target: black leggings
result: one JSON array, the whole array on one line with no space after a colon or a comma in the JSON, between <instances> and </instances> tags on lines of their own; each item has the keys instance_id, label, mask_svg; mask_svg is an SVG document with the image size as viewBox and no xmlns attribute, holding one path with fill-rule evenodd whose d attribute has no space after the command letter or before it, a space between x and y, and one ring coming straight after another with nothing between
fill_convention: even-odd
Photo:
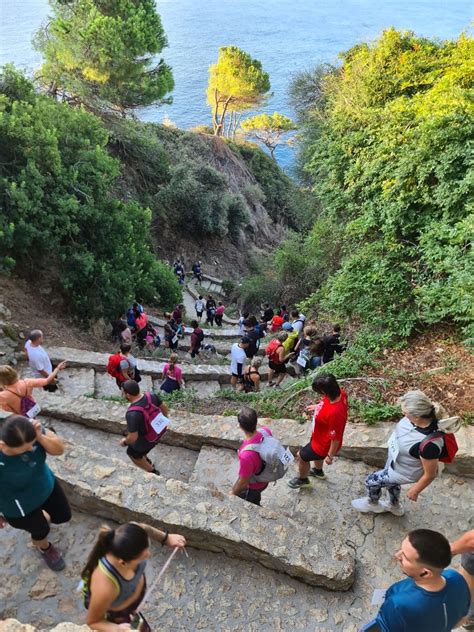
<instances>
[{"instance_id":1,"label":"black leggings","mask_svg":"<svg viewBox=\"0 0 474 632\"><path fill-rule=\"evenodd\" d=\"M43 509L50 515L52 523L57 524L67 523L71 518L71 510L67 499L59 483L55 479L55 484L52 492L42 505L23 517L15 518L4 518L13 528L24 530L30 533L32 539L38 541L45 539L50 531L50 526L43 513Z\"/></svg>"},{"instance_id":2,"label":"black leggings","mask_svg":"<svg viewBox=\"0 0 474 632\"><path fill-rule=\"evenodd\" d=\"M260 506L261 500L261 494L262 490L248 489L238 494L239 497L253 504Z\"/></svg>"}]
</instances>

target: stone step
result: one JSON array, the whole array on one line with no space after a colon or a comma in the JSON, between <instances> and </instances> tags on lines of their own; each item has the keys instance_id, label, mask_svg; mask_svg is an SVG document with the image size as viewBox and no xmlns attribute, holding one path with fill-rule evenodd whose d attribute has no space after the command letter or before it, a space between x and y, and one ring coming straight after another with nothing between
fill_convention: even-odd
<instances>
[{"instance_id":1,"label":"stone step","mask_svg":"<svg viewBox=\"0 0 474 632\"><path fill-rule=\"evenodd\" d=\"M193 283L189 282L184 291L191 297L192 304L198 297L198 293ZM237 326L238 324L238 319L232 318L228 316L228 315L224 313L223 322L227 324Z\"/></svg>"},{"instance_id":2,"label":"stone step","mask_svg":"<svg viewBox=\"0 0 474 632\"><path fill-rule=\"evenodd\" d=\"M159 528L183 533L191 547L216 552L222 552L232 557L251 561L294 577L305 583L334 590L348 590L353 583L355 574L354 551L343 542L337 525L324 521L317 527L299 524L283 515L264 508L258 508L237 498L218 492L211 493L205 488L141 472L131 465L126 469L121 461L75 445L61 457L50 460L51 467L63 485L72 504L80 510L105 518L121 522L133 520L145 522Z\"/></svg>"},{"instance_id":3,"label":"stone step","mask_svg":"<svg viewBox=\"0 0 474 632\"><path fill-rule=\"evenodd\" d=\"M207 343L214 339L219 340L227 340L230 342L234 342L240 338L239 330L235 328L219 328L217 327L210 329L203 327L203 332ZM166 321L161 318L149 315L149 320L154 326L163 327ZM195 318L195 313L193 312L186 315L186 322L189 322ZM188 336L192 333L192 329L189 327L185 327L185 332ZM159 332L162 337L163 332Z\"/></svg>"},{"instance_id":4,"label":"stone step","mask_svg":"<svg viewBox=\"0 0 474 632\"><path fill-rule=\"evenodd\" d=\"M171 416L173 424L163 440L167 443L198 450L205 445L236 449L241 442L241 433L235 416L209 416L180 411L173 411ZM70 398L42 392L39 400L45 414L77 423L103 429L113 433L122 433L124 426L125 405L82 397ZM394 427L392 423L381 423L375 426L348 423L346 429L340 456L380 467L384 466L387 456L386 442ZM260 418L260 424L269 426L282 443L291 447L294 452L309 441L311 423L300 424L291 419L270 419ZM455 434L460 449L453 463L446 465L446 470L451 473L470 477L474 477L474 426L465 426Z\"/></svg>"},{"instance_id":5,"label":"stone step","mask_svg":"<svg viewBox=\"0 0 474 632\"><path fill-rule=\"evenodd\" d=\"M63 360L66 360L69 368L74 367L79 367L83 369L93 369L100 372L106 372L109 354L96 352L85 351L67 347L49 347L48 352L53 363L58 363ZM229 366L217 365L195 364L183 364L179 366L182 368L183 376L184 381L217 381L223 384L229 383L231 375ZM137 364L140 371L143 375L148 375L155 379L161 378L164 362L160 362L139 358L137 358Z\"/></svg>"}]
</instances>

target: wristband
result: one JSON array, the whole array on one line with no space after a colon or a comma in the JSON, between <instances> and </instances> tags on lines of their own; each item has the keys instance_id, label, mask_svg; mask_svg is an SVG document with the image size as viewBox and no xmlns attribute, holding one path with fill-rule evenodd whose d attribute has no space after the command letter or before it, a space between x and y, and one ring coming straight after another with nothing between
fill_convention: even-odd
<instances>
[{"instance_id":1,"label":"wristband","mask_svg":"<svg viewBox=\"0 0 474 632\"><path fill-rule=\"evenodd\" d=\"M168 537L169 533L168 531L165 531L165 536L163 540L161 542L162 547L165 544Z\"/></svg>"}]
</instances>

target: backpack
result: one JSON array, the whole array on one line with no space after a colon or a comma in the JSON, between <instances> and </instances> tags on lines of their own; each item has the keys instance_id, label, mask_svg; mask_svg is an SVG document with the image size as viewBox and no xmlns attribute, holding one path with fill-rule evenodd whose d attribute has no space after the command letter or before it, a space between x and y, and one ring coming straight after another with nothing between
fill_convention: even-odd
<instances>
[{"instance_id":1,"label":"backpack","mask_svg":"<svg viewBox=\"0 0 474 632\"><path fill-rule=\"evenodd\" d=\"M153 443L158 441L163 436L167 429L166 426L160 434L157 434L151 425L151 423L157 415L161 413L161 408L153 403L151 393L146 391L145 396L147 402L145 406L131 405L126 412L133 411L138 411L142 413L145 424L145 433L143 437L146 441Z\"/></svg>"},{"instance_id":2,"label":"backpack","mask_svg":"<svg viewBox=\"0 0 474 632\"><path fill-rule=\"evenodd\" d=\"M282 478L286 473L288 466L283 463L281 458L285 450L280 441L267 433L263 428L259 431L263 436L262 441L258 444L251 444L244 447L242 451L250 451L257 452L262 460L263 464L261 471L257 474L252 476L250 480L251 483L260 482L273 482Z\"/></svg>"},{"instance_id":3,"label":"backpack","mask_svg":"<svg viewBox=\"0 0 474 632\"><path fill-rule=\"evenodd\" d=\"M268 357L269 361L275 361L275 359L279 359L277 357L277 352L280 346L282 346L280 341L277 339L272 339L265 349L265 352Z\"/></svg>"},{"instance_id":4,"label":"backpack","mask_svg":"<svg viewBox=\"0 0 474 632\"><path fill-rule=\"evenodd\" d=\"M38 405L32 397L28 395L28 390L25 382L25 389L26 395L22 396L15 392L7 388L5 390L17 396L20 400L20 414L23 416L32 417L36 415L40 410ZM32 413L29 414L30 410Z\"/></svg>"},{"instance_id":5,"label":"backpack","mask_svg":"<svg viewBox=\"0 0 474 632\"><path fill-rule=\"evenodd\" d=\"M440 462L450 463L454 460L455 456L458 451L458 445L454 433L446 433L442 431L437 431L427 436L420 444L419 449L420 453L428 443L432 442L441 437L444 439L444 444L446 448L447 454L446 456L441 456L439 459Z\"/></svg>"},{"instance_id":6,"label":"backpack","mask_svg":"<svg viewBox=\"0 0 474 632\"><path fill-rule=\"evenodd\" d=\"M266 334L265 335L265 330L260 323L257 323L257 325L255 325L255 331L257 332L258 338L259 339L264 338Z\"/></svg>"},{"instance_id":7,"label":"backpack","mask_svg":"<svg viewBox=\"0 0 474 632\"><path fill-rule=\"evenodd\" d=\"M108 360L107 369L107 373L113 377L121 381L125 381L126 378L124 378L120 369L120 362L127 359L121 354L117 353L110 356Z\"/></svg>"}]
</instances>

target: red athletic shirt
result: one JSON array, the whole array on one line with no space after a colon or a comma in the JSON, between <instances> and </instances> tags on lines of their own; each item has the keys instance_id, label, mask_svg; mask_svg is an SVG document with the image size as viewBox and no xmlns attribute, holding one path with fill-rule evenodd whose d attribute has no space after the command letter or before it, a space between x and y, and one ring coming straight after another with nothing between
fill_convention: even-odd
<instances>
[{"instance_id":1,"label":"red athletic shirt","mask_svg":"<svg viewBox=\"0 0 474 632\"><path fill-rule=\"evenodd\" d=\"M313 418L313 428L311 440L311 448L320 456L327 456L330 448L331 441L335 440L339 441L338 451L340 450L348 414L348 407L347 396L344 390L341 388L341 397L338 402L332 403L327 396L324 396L317 406Z\"/></svg>"}]
</instances>

